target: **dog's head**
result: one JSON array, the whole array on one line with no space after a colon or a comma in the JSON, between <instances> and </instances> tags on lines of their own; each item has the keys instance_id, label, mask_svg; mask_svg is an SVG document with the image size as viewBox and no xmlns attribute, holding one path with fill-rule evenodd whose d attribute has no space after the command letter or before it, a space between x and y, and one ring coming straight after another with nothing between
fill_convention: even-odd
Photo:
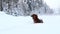
<instances>
[{"instance_id":1,"label":"dog's head","mask_svg":"<svg viewBox=\"0 0 60 34\"><path fill-rule=\"evenodd\" d=\"M39 17L35 14L33 14L31 16L33 19L37 19Z\"/></svg>"}]
</instances>

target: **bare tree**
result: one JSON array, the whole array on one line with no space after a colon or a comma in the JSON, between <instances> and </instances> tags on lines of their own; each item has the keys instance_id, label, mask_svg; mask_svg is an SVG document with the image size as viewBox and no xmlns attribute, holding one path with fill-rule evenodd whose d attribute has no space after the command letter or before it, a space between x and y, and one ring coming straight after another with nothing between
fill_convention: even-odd
<instances>
[{"instance_id":1,"label":"bare tree","mask_svg":"<svg viewBox=\"0 0 60 34\"><path fill-rule=\"evenodd\" d=\"M2 0L0 0L0 11L3 11L2 2Z\"/></svg>"}]
</instances>

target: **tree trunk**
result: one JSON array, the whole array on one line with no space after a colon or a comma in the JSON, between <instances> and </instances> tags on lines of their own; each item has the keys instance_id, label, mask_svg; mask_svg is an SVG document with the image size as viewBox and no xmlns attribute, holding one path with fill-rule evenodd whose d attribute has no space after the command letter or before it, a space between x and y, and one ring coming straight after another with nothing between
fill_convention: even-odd
<instances>
[{"instance_id":1,"label":"tree trunk","mask_svg":"<svg viewBox=\"0 0 60 34\"><path fill-rule=\"evenodd\" d=\"M2 2L2 0L0 0L0 11L3 11Z\"/></svg>"}]
</instances>

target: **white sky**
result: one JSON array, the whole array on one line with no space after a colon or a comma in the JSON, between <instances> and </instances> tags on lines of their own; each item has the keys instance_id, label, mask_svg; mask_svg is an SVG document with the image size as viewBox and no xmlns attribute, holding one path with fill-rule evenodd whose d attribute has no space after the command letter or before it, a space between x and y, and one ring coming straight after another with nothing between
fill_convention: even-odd
<instances>
[{"instance_id":1,"label":"white sky","mask_svg":"<svg viewBox=\"0 0 60 34\"><path fill-rule=\"evenodd\" d=\"M46 5L51 6L49 7L54 9L55 8L59 8L60 4L60 0L43 0L48 4Z\"/></svg>"}]
</instances>

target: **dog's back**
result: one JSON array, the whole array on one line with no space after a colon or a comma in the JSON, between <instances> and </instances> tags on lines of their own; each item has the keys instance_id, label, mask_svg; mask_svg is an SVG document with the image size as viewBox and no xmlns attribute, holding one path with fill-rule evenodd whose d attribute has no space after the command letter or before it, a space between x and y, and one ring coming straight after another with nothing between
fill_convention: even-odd
<instances>
[{"instance_id":1,"label":"dog's back","mask_svg":"<svg viewBox=\"0 0 60 34\"><path fill-rule=\"evenodd\" d=\"M38 23L43 23L43 20L38 19Z\"/></svg>"}]
</instances>

